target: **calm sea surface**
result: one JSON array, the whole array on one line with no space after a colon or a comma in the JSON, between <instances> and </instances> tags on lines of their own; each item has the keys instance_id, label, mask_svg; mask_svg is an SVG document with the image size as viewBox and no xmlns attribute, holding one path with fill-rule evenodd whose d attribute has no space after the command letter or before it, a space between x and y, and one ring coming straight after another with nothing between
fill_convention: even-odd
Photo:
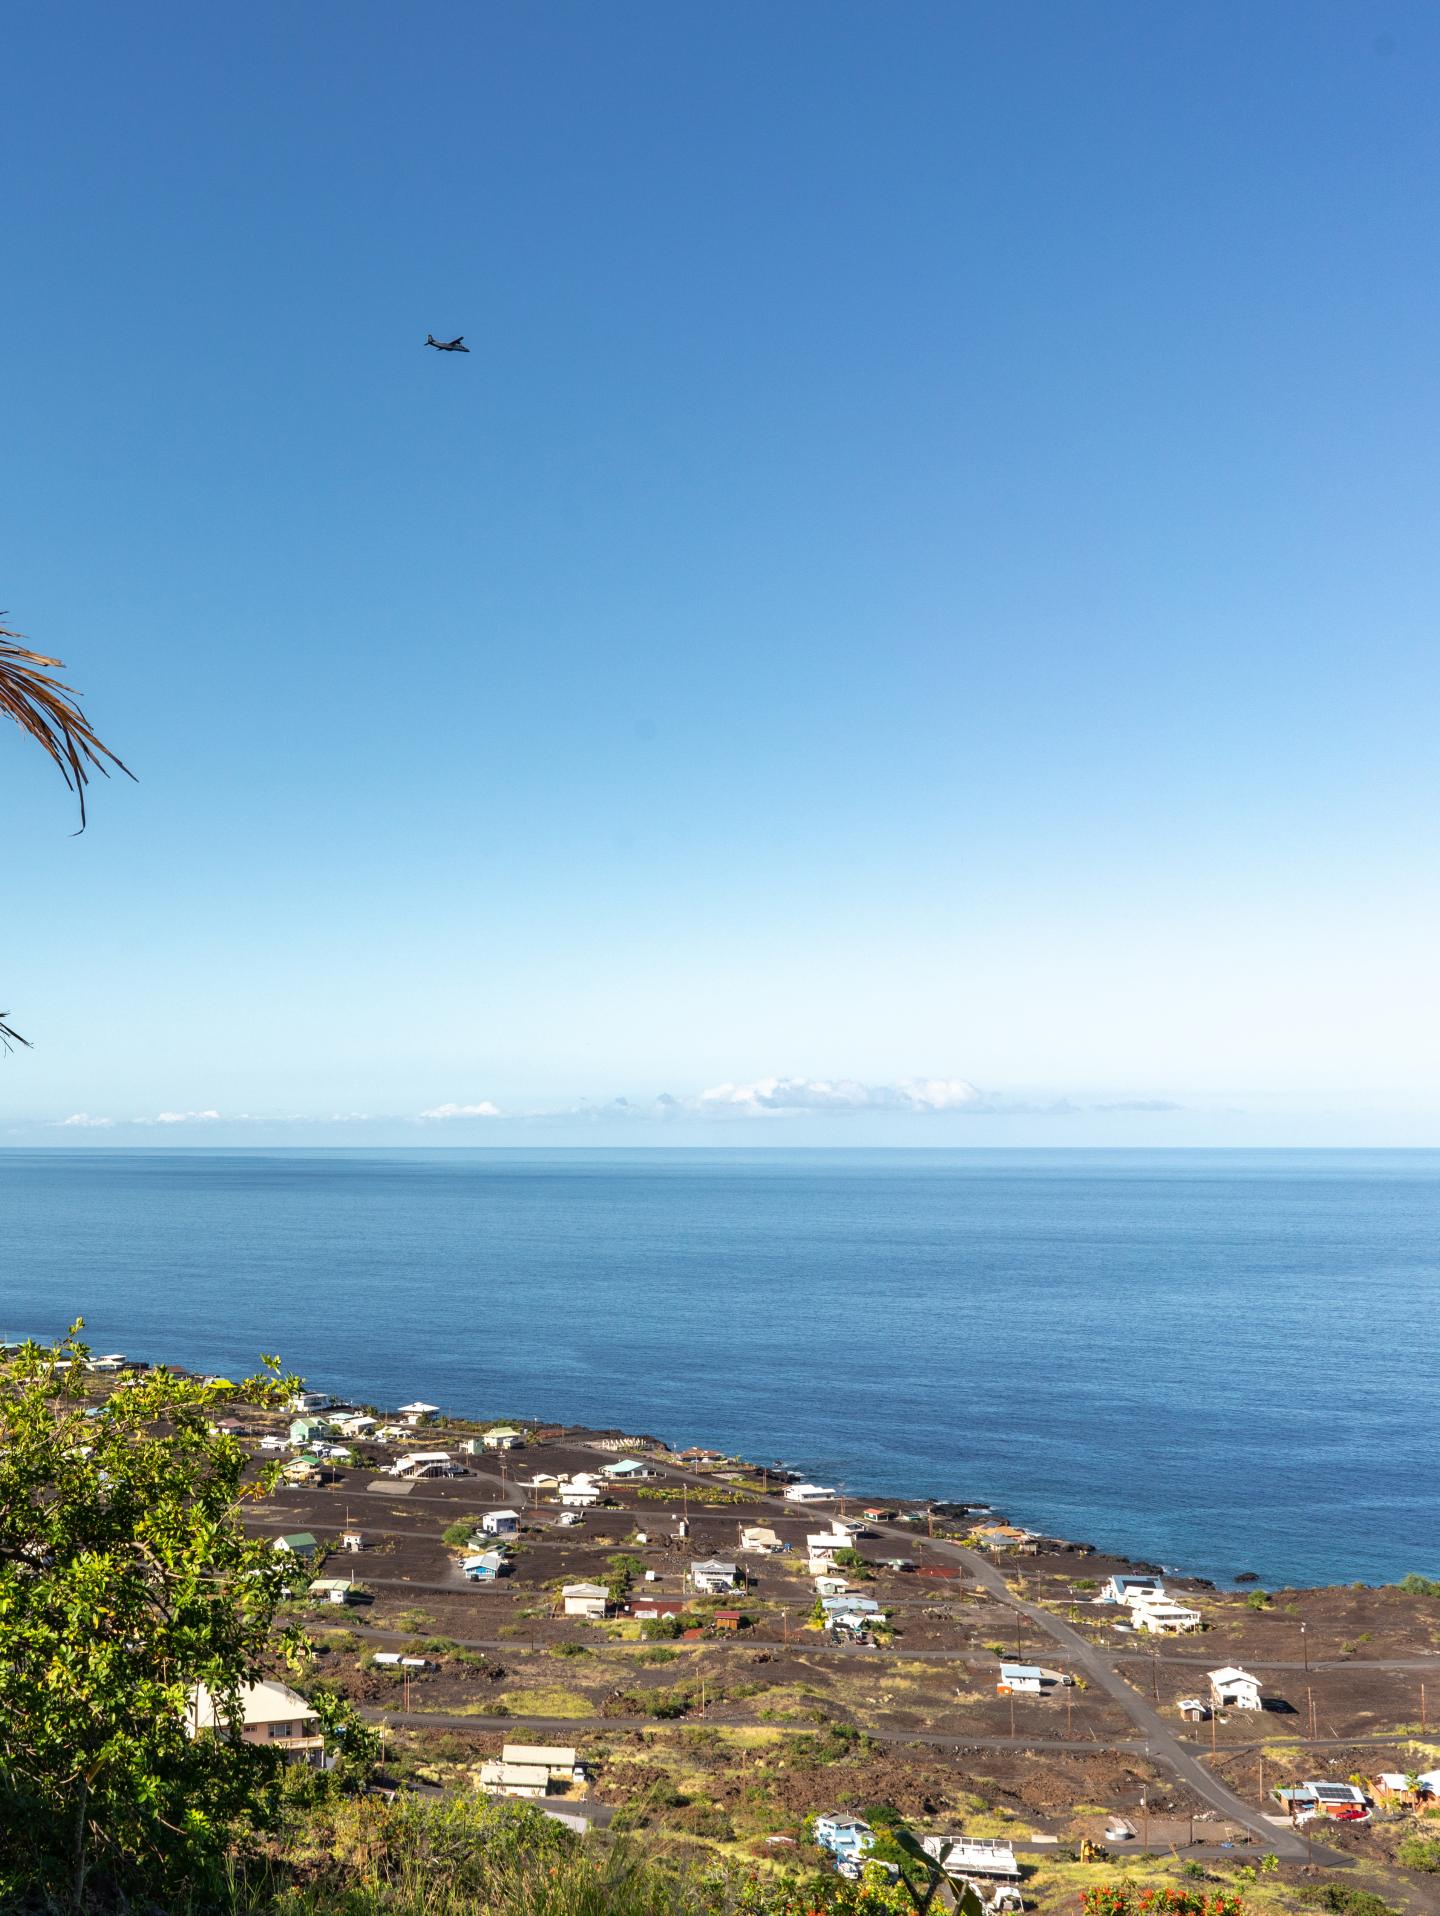
<instances>
[{"instance_id":1,"label":"calm sea surface","mask_svg":"<svg viewBox=\"0 0 1440 1916\"><path fill-rule=\"evenodd\" d=\"M0 1152L0 1335L51 1334L82 1313L93 1344L230 1372L272 1349L318 1385L391 1405L421 1395L459 1413L533 1415L619 1426L789 1461L821 1481L884 1492L991 1500L1017 1518L1217 1578L1252 1569L1271 1581L1375 1581L1440 1569L1437 1373L1440 1341L1440 1152L614 1151Z\"/></svg>"}]
</instances>

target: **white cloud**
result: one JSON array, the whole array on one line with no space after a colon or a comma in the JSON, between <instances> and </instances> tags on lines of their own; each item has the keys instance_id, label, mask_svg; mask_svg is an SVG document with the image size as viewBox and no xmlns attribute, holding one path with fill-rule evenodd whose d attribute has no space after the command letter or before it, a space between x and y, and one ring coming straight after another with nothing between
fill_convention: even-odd
<instances>
[{"instance_id":1,"label":"white cloud","mask_svg":"<svg viewBox=\"0 0 1440 1916\"><path fill-rule=\"evenodd\" d=\"M60 1122L61 1128L71 1127L80 1128L111 1128L115 1121L108 1117L92 1116L84 1112L76 1112Z\"/></svg>"},{"instance_id":2,"label":"white cloud","mask_svg":"<svg viewBox=\"0 0 1440 1916\"><path fill-rule=\"evenodd\" d=\"M870 1085L851 1080L813 1080L771 1077L746 1084L726 1083L703 1091L695 1104L699 1110L713 1114L755 1115L792 1112L863 1112L932 1113L953 1112L983 1107L981 1095L971 1083L961 1079L906 1080L891 1084Z\"/></svg>"},{"instance_id":3,"label":"white cloud","mask_svg":"<svg viewBox=\"0 0 1440 1916\"><path fill-rule=\"evenodd\" d=\"M141 1122L153 1122L166 1125L219 1122L221 1114L216 1110L210 1109L201 1111L188 1111L184 1112L162 1111L152 1120L137 1120Z\"/></svg>"},{"instance_id":4,"label":"white cloud","mask_svg":"<svg viewBox=\"0 0 1440 1916\"><path fill-rule=\"evenodd\" d=\"M473 1118L495 1118L502 1115L498 1106L489 1101L470 1104L446 1103L422 1112L420 1116L422 1120L443 1120Z\"/></svg>"}]
</instances>

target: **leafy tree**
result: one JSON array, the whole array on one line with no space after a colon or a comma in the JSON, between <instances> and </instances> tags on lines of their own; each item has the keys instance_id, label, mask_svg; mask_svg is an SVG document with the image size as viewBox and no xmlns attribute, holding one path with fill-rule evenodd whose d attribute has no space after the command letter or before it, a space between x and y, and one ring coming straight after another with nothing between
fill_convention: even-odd
<instances>
[{"instance_id":1,"label":"leafy tree","mask_svg":"<svg viewBox=\"0 0 1440 1916\"><path fill-rule=\"evenodd\" d=\"M246 1450L211 1427L218 1406L229 1399L280 1406L296 1387L268 1358L264 1373L238 1386L209 1385L164 1369L124 1378L99 1405L86 1399L86 1351L78 1322L59 1346L24 1345L0 1378L0 1893L38 1885L80 1907L92 1870L127 1890L206 1882L235 1836L267 1819L275 1797L277 1757L222 1733L190 1734L192 1687L204 1682L224 1719L235 1722L241 1685L262 1676L268 1651L303 1652L299 1632L272 1630L284 1583L296 1585L297 1567L241 1528L241 1505L270 1486L272 1472L248 1479ZM341 1732L341 1713L326 1704L322 1713Z\"/></svg>"},{"instance_id":2,"label":"leafy tree","mask_svg":"<svg viewBox=\"0 0 1440 1916\"><path fill-rule=\"evenodd\" d=\"M472 1517L462 1517L446 1525L442 1532L442 1540L448 1547L457 1548L467 1546L480 1529L482 1520L479 1515Z\"/></svg>"}]
</instances>

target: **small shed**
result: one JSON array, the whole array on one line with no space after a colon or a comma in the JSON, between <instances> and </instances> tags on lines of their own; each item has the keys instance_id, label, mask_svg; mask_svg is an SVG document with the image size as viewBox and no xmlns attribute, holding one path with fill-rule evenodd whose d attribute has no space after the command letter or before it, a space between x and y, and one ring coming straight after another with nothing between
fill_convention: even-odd
<instances>
[{"instance_id":1,"label":"small shed","mask_svg":"<svg viewBox=\"0 0 1440 1916\"><path fill-rule=\"evenodd\" d=\"M288 1553L307 1563L314 1558L318 1548L317 1540L311 1532L282 1534L273 1541L272 1547L273 1551Z\"/></svg>"}]
</instances>

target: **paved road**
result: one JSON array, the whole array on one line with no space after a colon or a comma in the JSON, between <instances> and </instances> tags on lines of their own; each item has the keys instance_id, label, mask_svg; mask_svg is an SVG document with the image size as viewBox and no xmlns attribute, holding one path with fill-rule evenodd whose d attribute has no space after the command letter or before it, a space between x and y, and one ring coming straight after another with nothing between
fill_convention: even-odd
<instances>
[{"instance_id":1,"label":"paved road","mask_svg":"<svg viewBox=\"0 0 1440 1916\"><path fill-rule=\"evenodd\" d=\"M703 1716L692 1715L682 1722L658 1723L647 1717L600 1717L484 1716L422 1711L396 1711L364 1704L360 1712L371 1720L401 1727L481 1731L534 1730L577 1732L601 1727L611 1729L680 1730L708 1726L742 1729L764 1729L799 1736L819 1734L816 1725L755 1724L754 1720L712 1711ZM866 1727L864 1733L875 1741L898 1745L933 1746L952 1750L1013 1748L1061 1750L1079 1754L1096 1754L1119 1750L1141 1755L1142 1744L997 1737L991 1738L940 1733L880 1730Z\"/></svg>"},{"instance_id":2,"label":"paved road","mask_svg":"<svg viewBox=\"0 0 1440 1916\"><path fill-rule=\"evenodd\" d=\"M1063 1650L1074 1668L1080 1670L1119 1704L1142 1735L1139 1750L1185 1783L1197 1797L1231 1821L1263 1838L1268 1848L1285 1860L1306 1862L1311 1850L1303 1836L1277 1827L1209 1771L1179 1739L1147 1699L1124 1678L1109 1655L1054 1614L1015 1595L1001 1571L979 1553L947 1540L927 1539L926 1555L945 1557L964 1566L979 1586L1019 1613ZM754 1499L792 1517L809 1512L830 1513L827 1506L808 1504L801 1511L782 1497L758 1497ZM914 1535L904 1526L874 1525L875 1534L913 1548ZM702 1484L707 1479L669 1466L657 1466L668 1478ZM1129 1750L1132 1745L1117 1743L1105 1747ZM958 1747L976 1739L955 1738Z\"/></svg>"},{"instance_id":3,"label":"paved road","mask_svg":"<svg viewBox=\"0 0 1440 1916\"><path fill-rule=\"evenodd\" d=\"M1259 1659L1246 1655L1246 1668L1293 1671L1320 1672L1335 1670L1425 1672L1440 1676L1440 1651L1413 1658L1389 1659L1378 1658L1317 1660ZM1200 1655L1161 1654L1157 1660L1162 1664L1185 1665L1205 1669L1213 1663L1213 1652L1211 1657ZM1116 1661L1151 1662L1149 1652L1117 1650L1109 1652Z\"/></svg>"}]
</instances>

